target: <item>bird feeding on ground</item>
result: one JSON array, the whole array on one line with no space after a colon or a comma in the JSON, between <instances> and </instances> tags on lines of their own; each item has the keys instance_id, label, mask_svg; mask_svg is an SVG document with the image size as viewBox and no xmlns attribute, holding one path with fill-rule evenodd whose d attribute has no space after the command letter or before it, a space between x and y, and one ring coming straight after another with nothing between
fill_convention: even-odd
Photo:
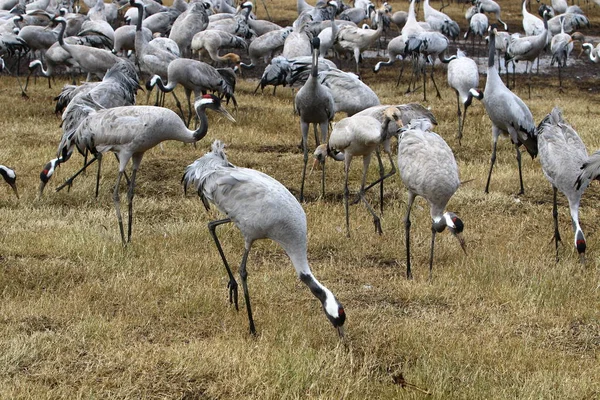
<instances>
[{"instance_id":1,"label":"bird feeding on ground","mask_svg":"<svg viewBox=\"0 0 600 400\"><path fill-rule=\"evenodd\" d=\"M318 282L311 272L307 257L307 228L305 211L294 196L279 182L266 174L252 169L237 167L229 162L224 151L224 145L219 141L214 141L211 151L186 168L182 180L185 190L192 184L196 189L206 209L209 210L209 203L213 203L227 218L210 222L208 226L229 276L229 298L238 310L237 283L229 266L216 234L216 227L222 224L232 222L240 229L245 241L245 249L239 271L242 283L251 333L256 333L250 302L247 280L246 262L253 242L260 239L271 239L280 245L288 255L300 279L321 302L326 316L342 337L346 315L343 307L328 288Z\"/></svg>"}]
</instances>

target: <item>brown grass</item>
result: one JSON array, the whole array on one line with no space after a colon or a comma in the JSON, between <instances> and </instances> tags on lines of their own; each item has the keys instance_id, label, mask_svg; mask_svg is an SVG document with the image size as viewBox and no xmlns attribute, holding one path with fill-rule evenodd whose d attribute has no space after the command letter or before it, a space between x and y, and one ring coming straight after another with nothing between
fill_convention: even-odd
<instances>
[{"instance_id":1,"label":"brown grass","mask_svg":"<svg viewBox=\"0 0 600 400\"><path fill-rule=\"evenodd\" d=\"M133 244L122 249L111 197L117 164L112 157L105 157L100 197L93 199L94 171L77 180L71 191L53 192L53 188L81 165L79 155L59 169L42 200L36 198L40 167L53 156L61 131L51 102L64 81L59 78L50 91L43 79L30 88L30 101L20 100L15 80L4 75L1 80L0 161L16 169L22 197L17 201L6 185L0 186L0 294L0 398L148 398L153 399L422 398L422 392L398 386L399 377L432 393L433 398L491 399L514 398L594 399L600 397L599 227L598 186L593 184L583 199L580 219L588 240L588 263L580 266L573 245L566 200L560 196L560 227L564 242L556 265L552 243L552 193L537 161L522 157L526 195L517 197L518 181L514 150L507 140L501 141L489 195L483 193L490 154L491 124L478 101L470 110L462 147L455 142L455 95L446 85L442 67L437 75L444 99L428 101L440 124L435 128L454 149L463 180L474 179L458 191L448 206L464 220L469 256L465 256L447 232L438 236L433 282L427 280L430 227L429 207L421 198L413 210L413 243L414 281L405 280L404 227L406 192L397 175L386 186L383 236L374 235L370 217L362 206L351 207L351 239L345 238L342 200L342 164L329 163L326 199L318 200L319 174L308 178L306 210L309 227L309 259L315 275L334 292L347 309L347 337L340 342L322 312L319 303L299 281L283 251L271 242L257 242L249 259L249 284L259 336L249 336L245 310L238 312L227 303L226 274L205 224L219 215L205 212L197 196L183 197L179 181L184 167L204 153L215 138L227 142L231 162L270 174L297 194L302 163L298 117L292 114L292 94L286 89L252 95L256 82L239 80L237 125L211 113L209 134L196 148L172 142L148 152L141 166L135 200ZM568 80L566 93L558 94L556 75L534 77L533 99L527 101L537 122L557 104L580 134L591 152L600 146L596 131L598 115L597 82ZM393 85L398 68L375 75L364 67L363 78L387 104L422 100L421 91L407 97ZM235 227L221 227L219 233L232 265L239 263L244 243ZM267 2L270 12L282 20L294 19L293 2ZM512 27L519 27L517 4L504 12ZM351 187L357 189L360 177L360 162L353 163ZM460 4L446 9L464 26ZM516 92L526 99L526 89L522 81ZM593 24L598 22L598 9L590 9ZM407 7L395 2L395 10Z\"/></svg>"}]
</instances>

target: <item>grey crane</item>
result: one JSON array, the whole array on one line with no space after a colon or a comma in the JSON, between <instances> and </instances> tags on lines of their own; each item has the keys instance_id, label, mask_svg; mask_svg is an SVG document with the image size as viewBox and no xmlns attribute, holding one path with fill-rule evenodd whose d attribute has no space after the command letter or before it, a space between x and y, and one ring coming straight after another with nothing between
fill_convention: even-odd
<instances>
[{"instance_id":1,"label":"grey crane","mask_svg":"<svg viewBox=\"0 0 600 400\"><path fill-rule=\"evenodd\" d=\"M330 89L332 95L334 100L334 112L345 112L347 116L351 116L367 108L381 104L377 94L354 74L342 71L336 68L329 68L318 72L318 80L324 86ZM293 69L289 83L293 85L298 80L306 82L313 66L305 64Z\"/></svg>"},{"instance_id":2,"label":"grey crane","mask_svg":"<svg viewBox=\"0 0 600 400\"><path fill-rule=\"evenodd\" d=\"M199 2L191 3L186 11L180 14L174 22L168 37L176 42L183 57L191 57L193 49L192 47L193 39L197 33L205 30L209 23L207 9L210 5L209 3Z\"/></svg>"},{"instance_id":3,"label":"grey crane","mask_svg":"<svg viewBox=\"0 0 600 400\"><path fill-rule=\"evenodd\" d=\"M246 69L250 69L255 67L259 63L262 58L265 63L268 63L273 56L273 54L283 49L284 44L287 37L292 31L292 27L287 27L276 31L267 32L253 40L248 47L248 52L251 62L248 64L241 62L240 66Z\"/></svg>"},{"instance_id":4,"label":"grey crane","mask_svg":"<svg viewBox=\"0 0 600 400\"><path fill-rule=\"evenodd\" d=\"M562 92L562 80L561 69L566 67L568 59L572 51L574 46L572 36L564 32L564 19L562 19L563 24L561 24L562 29L560 33L552 37L550 47L552 55L551 61L551 65L557 64L559 80L559 91Z\"/></svg>"},{"instance_id":5,"label":"grey crane","mask_svg":"<svg viewBox=\"0 0 600 400\"><path fill-rule=\"evenodd\" d=\"M388 42L387 50L388 54L388 62L381 61L376 64L373 70L376 74L380 70L382 66L390 66L396 62L396 60L403 60L404 53L406 46L406 44L402 35L399 35L394 38Z\"/></svg>"},{"instance_id":6,"label":"grey crane","mask_svg":"<svg viewBox=\"0 0 600 400\"><path fill-rule=\"evenodd\" d=\"M457 104L457 110L458 128L457 139L461 144L462 135L468 107L470 106L473 98L473 92L470 90L479 86L479 77L478 68L476 62L470 58L463 52L457 49L457 58L449 62L447 73L448 85L456 92ZM461 103L465 111L461 113Z\"/></svg>"},{"instance_id":7,"label":"grey crane","mask_svg":"<svg viewBox=\"0 0 600 400\"><path fill-rule=\"evenodd\" d=\"M357 76L359 73L359 64L361 57L361 53L374 44L383 32L383 23L381 11L377 11L377 29L366 29L355 27L348 25L341 27L338 32L336 40L336 47L346 52L351 52L354 57Z\"/></svg>"},{"instance_id":8,"label":"grey crane","mask_svg":"<svg viewBox=\"0 0 600 400\"><path fill-rule=\"evenodd\" d=\"M600 43L597 44L595 48L592 43L583 43L582 45L582 49L589 52L589 58L592 62L597 63L600 61L600 56L599 58L600 50Z\"/></svg>"},{"instance_id":9,"label":"grey crane","mask_svg":"<svg viewBox=\"0 0 600 400\"><path fill-rule=\"evenodd\" d=\"M136 25L124 25L117 28L114 35L115 37L113 47L113 54L123 53L125 56L129 51L134 52L135 50L135 41ZM152 32L146 28L142 28L146 37L148 41L152 40Z\"/></svg>"},{"instance_id":10,"label":"grey crane","mask_svg":"<svg viewBox=\"0 0 600 400\"><path fill-rule=\"evenodd\" d=\"M533 36L538 35L544 31L544 21L533 14L529 13L527 9L527 5L530 0L522 0L522 17L523 15L522 23L524 31L526 36Z\"/></svg>"},{"instance_id":11,"label":"grey crane","mask_svg":"<svg viewBox=\"0 0 600 400\"><path fill-rule=\"evenodd\" d=\"M229 68L217 69L206 63L200 61L184 58L178 58L170 63L168 67L168 73L169 81L165 84L159 75L154 75L147 84L147 89L151 90L157 84L162 92L172 92L178 84L181 84L184 88L188 104L188 112L187 125L189 125L191 118L191 92L197 97L210 91L215 91L228 100L232 99L235 107L237 107L237 103L234 95L236 79L233 70ZM183 112L180 102L176 99L177 105L183 118Z\"/></svg>"},{"instance_id":12,"label":"grey crane","mask_svg":"<svg viewBox=\"0 0 600 400\"><path fill-rule=\"evenodd\" d=\"M294 70L301 69L305 70L308 65L312 65L312 56L303 56L287 60L284 56L277 56L272 59L269 65L268 64L255 91L260 87L263 91L265 86L274 85L274 93L277 86L295 85L300 86L305 83L310 74L296 74ZM336 65L331 61L319 56L318 63L318 70L322 71L336 68ZM291 82L293 76L295 78L294 83Z\"/></svg>"},{"instance_id":13,"label":"grey crane","mask_svg":"<svg viewBox=\"0 0 600 400\"><path fill-rule=\"evenodd\" d=\"M425 21L429 24L432 29L439 32L452 39L456 39L458 37L460 30L459 25L443 12L436 10L429 5L429 0L424 0L424 15Z\"/></svg>"},{"instance_id":14,"label":"grey crane","mask_svg":"<svg viewBox=\"0 0 600 400\"><path fill-rule=\"evenodd\" d=\"M268 32L275 31L282 29L280 25L267 20L262 20L250 18L247 21L250 28L255 34L258 38Z\"/></svg>"},{"instance_id":15,"label":"grey crane","mask_svg":"<svg viewBox=\"0 0 600 400\"><path fill-rule=\"evenodd\" d=\"M452 151L443 138L431 131L431 122L426 119L417 119L401 129L398 146L398 166L401 178L408 191L408 201L405 219L406 252L407 262L407 278L412 279L410 252L410 229L411 225L410 216L412 206L416 196L421 196L426 199L430 206L430 213L432 220L431 230L432 234L429 267L429 276L431 280L434 254L435 236L446 228L458 239L462 249L466 252L465 244L462 234L464 227L462 220L453 212L444 211L449 200L459 187L460 183L457 164Z\"/></svg>"},{"instance_id":16,"label":"grey crane","mask_svg":"<svg viewBox=\"0 0 600 400\"><path fill-rule=\"evenodd\" d=\"M70 86L58 97L57 110L68 102L62 116L62 122L63 134L57 152L57 157L45 165L40 175L40 184L39 193L40 197L47 183L53 175L56 167L70 159L75 146L66 143L72 143L72 139L83 119L97 110L134 104L136 91L139 87L138 77L134 66L130 61L120 60L106 73L101 83L85 84L80 90ZM65 186L70 186L74 178L89 165L97 159L85 163L82 169L72 177L67 180ZM77 145L77 150L82 154L86 154L86 149ZM100 171L99 165L96 186L96 197L98 193L98 182Z\"/></svg>"},{"instance_id":17,"label":"grey crane","mask_svg":"<svg viewBox=\"0 0 600 400\"><path fill-rule=\"evenodd\" d=\"M55 17L53 20L61 25L61 29L59 34L58 41L60 45L80 67L83 70L87 73L87 80L90 80L92 74L102 78L106 72L108 70L120 59L108 50L82 45L72 45L67 43L64 39L64 33L66 26L66 20L62 17Z\"/></svg>"},{"instance_id":18,"label":"grey crane","mask_svg":"<svg viewBox=\"0 0 600 400\"><path fill-rule=\"evenodd\" d=\"M558 263L558 243L561 239L558 227L557 192L562 192L567 198L575 237L574 242L582 263L584 262L586 243L584 235L579 223L578 215L580 200L589 182L581 185L573 185L581 172L581 168L588 158L586 147L577 133L568 122L564 120L560 109L556 107L541 121L537 129L539 153L539 157L543 173L553 187L553 202L554 236L556 252L556 259Z\"/></svg>"},{"instance_id":19,"label":"grey crane","mask_svg":"<svg viewBox=\"0 0 600 400\"><path fill-rule=\"evenodd\" d=\"M3 165L0 165L0 174L3 178L8 185L9 183L9 185L15 194L18 199L19 197L18 190L16 184L16 174L14 170L10 168Z\"/></svg>"},{"instance_id":20,"label":"grey crane","mask_svg":"<svg viewBox=\"0 0 600 400\"><path fill-rule=\"evenodd\" d=\"M252 1L244 1L239 7L238 13L232 18L227 18L219 20L211 21L208 25L206 29L216 29L225 31L239 36L243 38L250 38L256 34L251 29L248 22L253 6Z\"/></svg>"},{"instance_id":21,"label":"grey crane","mask_svg":"<svg viewBox=\"0 0 600 400\"><path fill-rule=\"evenodd\" d=\"M508 30L508 26L505 22L501 20L501 8L498 3L493 0L476 0L475 5L480 8L483 12L487 13L494 14L498 22L502 23L504 30Z\"/></svg>"},{"instance_id":22,"label":"grey crane","mask_svg":"<svg viewBox=\"0 0 600 400\"><path fill-rule=\"evenodd\" d=\"M492 170L496 159L496 148L498 139L501 134L508 134L515 147L519 171L520 189L519 194L524 194L521 166L521 153L519 147L523 144L532 158L536 157L538 152L534 121L531 112L525 103L505 86L497 70L494 62L496 29L490 29L489 42L489 53L486 83L482 101L485 109L492 123L492 131L493 141L491 162L485 190L488 193ZM481 98L481 91L472 88L474 97Z\"/></svg>"},{"instance_id":23,"label":"grey crane","mask_svg":"<svg viewBox=\"0 0 600 400\"><path fill-rule=\"evenodd\" d=\"M292 32L288 34L285 40L282 52L282 56L287 59L291 59L311 55L311 46L310 37L307 31L308 25L305 23L301 23L293 28Z\"/></svg>"},{"instance_id":24,"label":"grey crane","mask_svg":"<svg viewBox=\"0 0 600 400\"><path fill-rule=\"evenodd\" d=\"M237 69L240 63L240 56L234 53L229 53L222 55L218 55L220 48L232 48L247 49L248 46L245 39L227 32L214 29L210 29L196 33L193 38L191 44L191 49L193 53L199 53L200 59L204 58L203 56L207 55L214 61L218 63L222 62L233 63L236 69Z\"/></svg>"},{"instance_id":25,"label":"grey crane","mask_svg":"<svg viewBox=\"0 0 600 400\"><path fill-rule=\"evenodd\" d=\"M467 39L469 34L472 33L472 52L474 52L474 45L475 37L478 36L479 38L479 44L487 32L489 23L487 16L481 12L476 12L469 20L469 27L467 31L464 36L465 41Z\"/></svg>"},{"instance_id":26,"label":"grey crane","mask_svg":"<svg viewBox=\"0 0 600 400\"><path fill-rule=\"evenodd\" d=\"M134 194L137 172L145 152L166 140L175 140L187 143L193 143L203 138L208 130L208 119L206 115L206 110L211 109L222 114L235 123L235 120L222 106L219 98L213 95L204 95L196 100L194 106L200 122L197 130L193 131L188 129L176 113L167 108L151 106L125 106L99 110L88 115L79 125L73 136L63 144L63 149L68 149L75 145L86 149L97 157L106 152L111 151L118 155L119 163L119 172L114 189L113 198L123 245L131 242L133 209L132 202ZM120 208L119 185L130 158L132 162L132 171L127 196L129 205L127 237L126 241Z\"/></svg>"},{"instance_id":27,"label":"grey crane","mask_svg":"<svg viewBox=\"0 0 600 400\"><path fill-rule=\"evenodd\" d=\"M145 18L142 22L142 26L151 30L153 34L159 34L165 36L168 34L175 20L178 18L181 13L179 10L172 8L168 8L167 10L156 13L149 16ZM137 20L139 23L139 15Z\"/></svg>"},{"instance_id":28,"label":"grey crane","mask_svg":"<svg viewBox=\"0 0 600 400\"><path fill-rule=\"evenodd\" d=\"M505 62L505 66L508 62L512 61L516 62L523 59L529 63L526 69L528 77L528 88L529 98L531 98L531 70L533 66L533 62L540 57L542 52L548 43L548 32L547 13L545 13L544 22L544 30L537 35L521 37L511 37L507 50ZM514 86L514 78L515 72L513 67L513 88Z\"/></svg>"},{"instance_id":29,"label":"grey crane","mask_svg":"<svg viewBox=\"0 0 600 400\"><path fill-rule=\"evenodd\" d=\"M344 309L329 289L322 285L312 274L307 257L307 229L306 216L302 207L294 197L281 183L264 173L251 169L237 167L229 162L224 151L224 145L219 141L215 141L212 146L212 150L186 168L182 181L185 189L191 185L195 187L206 209L213 203L227 218L209 222L208 227L229 276L228 288L230 300L238 310L238 285L228 263L216 233L216 228L220 225L233 222L244 236L245 248L239 271L243 289L251 335L256 333L248 289L246 264L253 242L262 239L271 239L282 247L290 259L299 278L321 302L326 316L342 337L346 316Z\"/></svg>"},{"instance_id":30,"label":"grey crane","mask_svg":"<svg viewBox=\"0 0 600 400\"><path fill-rule=\"evenodd\" d=\"M350 237L349 218L349 197L348 178L350 166L353 156L363 156L363 173L359 192L357 196L357 201L362 201L369 212L373 217L376 232L382 234L380 219L375 212L365 197L366 178L372 154L383 142L389 142L388 131L390 122L394 121L396 126L400 120L400 112L396 107L392 106L384 110L384 122L382 123L371 115L356 115L342 119L335 124L328 142L320 145L315 151L315 163L319 161L323 165L327 154L338 161L344 161L344 170L345 174L344 185L344 203L346 218L347 237ZM391 158L391 153L388 145L383 148ZM376 183L384 181L382 176Z\"/></svg>"},{"instance_id":31,"label":"grey crane","mask_svg":"<svg viewBox=\"0 0 600 400\"><path fill-rule=\"evenodd\" d=\"M297 93L294 101L296 109L300 117L300 125L302 136L302 143L304 158L304 163L302 175L302 180L299 199L304 202L304 184L308 159L308 132L311 122L314 126L316 140L317 124L321 131L321 143L327 143L328 129L329 123L333 118L335 114L335 104L331 90L320 83L318 77L318 65L320 41L318 37L312 39L312 58L311 73L305 84L300 89ZM322 183L322 196L325 196L325 169L323 164Z\"/></svg>"}]
</instances>

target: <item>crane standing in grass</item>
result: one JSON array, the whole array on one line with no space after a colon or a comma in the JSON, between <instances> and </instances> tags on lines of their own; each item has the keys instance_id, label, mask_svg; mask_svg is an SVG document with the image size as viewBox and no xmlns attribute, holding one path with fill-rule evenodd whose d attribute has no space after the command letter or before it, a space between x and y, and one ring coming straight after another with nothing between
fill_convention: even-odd
<instances>
[{"instance_id":1,"label":"crane standing in grass","mask_svg":"<svg viewBox=\"0 0 600 400\"><path fill-rule=\"evenodd\" d=\"M454 212L444 212L447 204L451 197L460 186L457 164L451 149L443 139L435 133L430 131L432 125L428 119L416 119L406 126L402 128L398 146L398 165L401 178L408 191L408 202L405 220L407 264L407 278L412 279L410 256L410 214L413 202L418 195L424 197L430 205L430 213L432 220L432 234L429 267L429 276L431 280L434 252L434 246L436 233L442 232L446 227L459 241L462 248L466 253L462 232L464 227L463 223Z\"/></svg>"},{"instance_id":2,"label":"crane standing in grass","mask_svg":"<svg viewBox=\"0 0 600 400\"><path fill-rule=\"evenodd\" d=\"M456 92L457 103L458 129L457 137L460 145L461 142L463 129L468 108L471 104L474 93L470 90L479 86L479 77L477 64L471 58L467 57L464 52L457 50L457 57L448 64L447 77L449 86ZM461 102L464 108L464 113L461 113ZM480 93L476 93L478 97L482 97Z\"/></svg>"},{"instance_id":3,"label":"crane standing in grass","mask_svg":"<svg viewBox=\"0 0 600 400\"><path fill-rule=\"evenodd\" d=\"M14 170L3 165L0 165L0 174L8 185L11 187L17 198L19 198L18 190L16 184L16 174Z\"/></svg>"},{"instance_id":4,"label":"crane standing in grass","mask_svg":"<svg viewBox=\"0 0 600 400\"><path fill-rule=\"evenodd\" d=\"M186 168L182 181L185 188L194 184L205 207L209 210L209 202L214 204L228 218L210 222L208 226L229 276L229 298L238 310L238 286L224 254L216 233L216 227L225 223L233 222L241 232L245 241L245 249L239 269L249 321L250 333L256 334L247 282L246 264L253 241L261 239L270 239L278 243L285 251L293 264L300 279L322 303L323 309L328 319L338 331L339 335L343 336L343 326L346 317L344 309L329 289L318 282L311 272L307 257L307 231L306 216L300 204L290 192L280 183L271 177L256 170L237 167L229 163L224 151L224 145L219 141L214 141L211 151Z\"/></svg>"},{"instance_id":5,"label":"crane standing in grass","mask_svg":"<svg viewBox=\"0 0 600 400\"><path fill-rule=\"evenodd\" d=\"M133 211L132 206L137 172L145 152L165 140L176 140L186 143L193 143L203 138L208 130L208 119L206 115L206 109L211 109L224 115L230 120L235 122L234 118L222 107L220 99L213 95L206 95L197 99L194 105L200 122L197 130L193 131L189 130L175 112L167 108L151 106L129 106L117 107L93 112L81 122L76 131L69 139L63 143L65 151L74 146L87 149L98 158L103 152L111 151L117 154L119 161L119 171L114 190L113 198L123 244L126 243L120 208L119 188L121 179L129 160L132 159L132 172L128 190L129 213L127 242L131 241Z\"/></svg>"},{"instance_id":6,"label":"crane standing in grass","mask_svg":"<svg viewBox=\"0 0 600 400\"><path fill-rule=\"evenodd\" d=\"M304 201L304 184L308 159L308 136L309 124L313 124L315 128L315 138L317 138L316 131L318 125L321 131L321 142L326 143L327 141L329 122L333 119L335 111L334 99L331 91L319 82L318 75L318 65L320 42L319 38L315 37L312 41L312 60L311 73L309 78L296 95L295 100L295 107L300 117L300 123L302 138L304 161L300 194L300 201ZM325 169L323 164L322 181L322 194L324 197L325 191Z\"/></svg>"},{"instance_id":7,"label":"crane standing in grass","mask_svg":"<svg viewBox=\"0 0 600 400\"><path fill-rule=\"evenodd\" d=\"M583 193L588 185L589 181L579 185L573 185L581 171L581 167L588 158L585 146L575 130L563 118L560 110L556 106L541 122L538 127L538 139L540 163L544 174L553 187L553 201L554 235L556 254L556 259L558 263L558 243L561 239L558 228L557 194L559 190L567 196L575 237L575 246L583 264L586 248L586 243L584 235L579 223L578 213L580 200Z\"/></svg>"},{"instance_id":8,"label":"crane standing in grass","mask_svg":"<svg viewBox=\"0 0 600 400\"><path fill-rule=\"evenodd\" d=\"M519 147L524 145L532 158L536 157L538 152L534 120L531 112L524 102L505 86L494 64L496 28L490 28L489 43L488 73L482 101L492 124L493 144L491 162L486 185L485 193L488 193L491 176L496 157L496 149L499 136L504 133L510 135L511 140L515 147L519 171L520 189L519 194L524 194L521 165L521 154ZM476 89L471 89L474 96L481 99L481 92Z\"/></svg>"}]
</instances>

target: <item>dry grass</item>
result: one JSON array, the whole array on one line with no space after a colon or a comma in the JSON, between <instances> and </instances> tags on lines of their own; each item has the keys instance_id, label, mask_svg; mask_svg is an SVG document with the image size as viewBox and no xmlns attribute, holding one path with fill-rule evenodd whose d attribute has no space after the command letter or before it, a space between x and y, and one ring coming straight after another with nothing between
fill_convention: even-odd
<instances>
[{"instance_id":1,"label":"dry grass","mask_svg":"<svg viewBox=\"0 0 600 400\"><path fill-rule=\"evenodd\" d=\"M327 198L318 201L319 175L308 179L309 258L315 275L334 292L347 309L347 338L340 342L310 292L298 281L285 254L271 242L256 243L249 261L249 282L259 336L250 337L244 309L237 313L227 302L226 275L205 224L218 214L205 212L197 196L183 197L179 181L183 168L205 152L214 138L226 141L231 162L269 173L297 194L302 163L298 117L293 115L289 90L253 95L255 81L239 81L237 125L211 114L209 135L196 148L172 142L148 152L140 170L135 205L133 245L121 247L111 196L117 163L106 156L100 197L95 201L93 172L77 180L71 192L54 193L51 189L79 167L79 156L59 170L43 199L36 199L39 169L54 153L60 134L52 102L62 83L59 79L50 91L42 80L30 89L30 101L20 100L15 80L4 76L0 81L1 116L0 161L16 168L22 197L17 201L6 186L0 186L0 255L0 398L177 398L186 399L239 398L420 398L424 395L393 383L400 372L407 381L430 391L433 398L528 398L591 399L600 397L599 227L598 185L587 191L581 209L581 221L588 240L588 264L579 265L564 197L560 197L561 261L555 264L552 244L551 188L543 176L538 161L524 157L525 195L517 198L518 182L513 146L502 140L489 196L483 193L490 154L491 125L479 102L470 109L462 148L455 141L455 99L440 68L438 76L444 99L427 102L440 122L436 129L454 149L463 180L474 179L458 191L448 206L463 218L469 254L465 257L449 234L438 235L433 282L426 281L430 228L429 209L422 199L413 211L414 281L405 280L404 232L405 190L396 175L386 187L383 236L375 236L369 215L362 206L351 207L352 239L345 239L342 199L342 165L329 163ZM600 147L596 131L598 115L597 82L569 80L567 91L558 95L556 76L537 76L532 100L526 100L538 122L555 104L563 108L565 117L574 125L591 151ZM377 77L365 69L364 78L387 104L422 100L420 91L408 97L390 84L398 69L382 71ZM244 245L235 227L219 228L224 249L233 265L239 263ZM273 14L289 20L295 15L289 0L278 5L267 2ZM513 27L519 24L517 5L504 13ZM357 188L361 162L355 162L350 183ZM461 5L450 8L460 23ZM598 8L591 9L592 22L598 22ZM523 84L516 93L526 96Z\"/></svg>"}]
</instances>

